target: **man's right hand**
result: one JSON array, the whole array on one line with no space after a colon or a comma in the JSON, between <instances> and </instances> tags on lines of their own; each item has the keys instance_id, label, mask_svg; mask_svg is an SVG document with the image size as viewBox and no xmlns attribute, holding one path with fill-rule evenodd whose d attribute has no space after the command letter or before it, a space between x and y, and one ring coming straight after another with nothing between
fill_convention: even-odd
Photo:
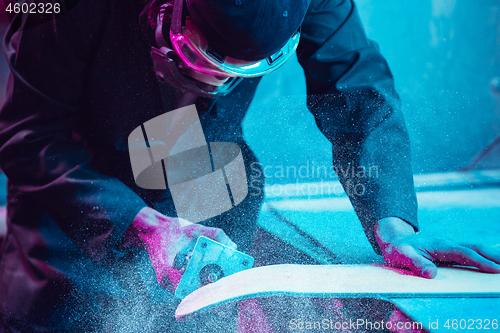
<instances>
[{"instance_id":1,"label":"man's right hand","mask_svg":"<svg viewBox=\"0 0 500 333\"><path fill-rule=\"evenodd\" d=\"M186 255L193 249L199 236L204 236L235 249L237 245L229 239L222 229L207 227L189 222L181 218L176 218L168 217L149 207L146 207L141 210L125 233L125 237L135 245L145 249L148 253L156 274L157 280L160 286L172 292L174 292L181 278L181 272L174 268L174 262L177 255L181 256Z\"/></svg>"}]
</instances>

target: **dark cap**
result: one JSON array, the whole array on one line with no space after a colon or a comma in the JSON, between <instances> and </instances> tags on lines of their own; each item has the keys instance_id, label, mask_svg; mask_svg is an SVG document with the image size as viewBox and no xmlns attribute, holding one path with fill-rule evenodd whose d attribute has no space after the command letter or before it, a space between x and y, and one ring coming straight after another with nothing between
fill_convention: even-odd
<instances>
[{"instance_id":1,"label":"dark cap","mask_svg":"<svg viewBox=\"0 0 500 333\"><path fill-rule=\"evenodd\" d=\"M308 7L310 0L186 0L187 8L190 16L214 50L230 57L243 60L254 61L263 59L275 53L284 46L301 25Z\"/></svg>"}]
</instances>

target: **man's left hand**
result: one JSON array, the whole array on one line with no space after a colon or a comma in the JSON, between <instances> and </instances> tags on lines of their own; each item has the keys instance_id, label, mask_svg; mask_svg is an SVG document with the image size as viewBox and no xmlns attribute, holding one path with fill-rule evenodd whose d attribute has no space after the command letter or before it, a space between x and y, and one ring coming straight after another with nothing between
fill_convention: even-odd
<instances>
[{"instance_id":1,"label":"man's left hand","mask_svg":"<svg viewBox=\"0 0 500 333\"><path fill-rule=\"evenodd\" d=\"M481 245L461 245L445 240L439 239L420 233L414 231L413 227L401 219L394 217L390 217L379 220L375 226L375 236L382 250L384 258L388 264L398 267L403 267L408 268L417 275L426 278L434 278L437 273L436 261L451 263L466 266L475 267L481 271L488 273L500 273L500 251Z\"/></svg>"}]
</instances>

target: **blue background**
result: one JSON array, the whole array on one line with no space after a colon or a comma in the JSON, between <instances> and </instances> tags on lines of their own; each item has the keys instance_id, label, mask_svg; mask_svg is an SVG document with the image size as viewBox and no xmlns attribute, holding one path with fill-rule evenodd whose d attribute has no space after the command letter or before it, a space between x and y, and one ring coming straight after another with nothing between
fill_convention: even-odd
<instances>
[{"instance_id":1,"label":"blue background","mask_svg":"<svg viewBox=\"0 0 500 333\"><path fill-rule=\"evenodd\" d=\"M500 134L500 97L491 93L489 87L492 78L500 75L500 2L496 0L469 1L465 0L430 0L425 1L381 0L358 0L357 5L369 38L377 42L395 77L396 87L402 98L404 113L412 144L413 169L415 174L454 170L465 165L485 146ZM330 145L317 129L313 119L305 107L305 82L300 64L294 59L279 70L263 78L254 101L244 123L245 136L257 154L263 166L331 166ZM288 178L267 177L267 184L286 183L296 183L291 173ZM320 181L311 178L298 181Z\"/></svg>"}]
</instances>

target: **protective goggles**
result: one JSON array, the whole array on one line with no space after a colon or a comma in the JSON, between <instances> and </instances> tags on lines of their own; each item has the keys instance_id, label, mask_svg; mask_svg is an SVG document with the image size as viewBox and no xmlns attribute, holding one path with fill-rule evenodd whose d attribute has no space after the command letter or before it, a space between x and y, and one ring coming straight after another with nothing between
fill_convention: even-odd
<instances>
[{"instance_id":1,"label":"protective goggles","mask_svg":"<svg viewBox=\"0 0 500 333\"><path fill-rule=\"evenodd\" d=\"M290 59L298 45L300 37L299 29L279 51L265 59L258 61L245 61L229 57L219 53L212 49L197 27L184 10L184 0L175 0L170 28L170 40L174 49L183 62L192 69L199 72L214 75L232 76L241 77L255 77L264 75L277 69Z\"/></svg>"},{"instance_id":2,"label":"protective goggles","mask_svg":"<svg viewBox=\"0 0 500 333\"><path fill-rule=\"evenodd\" d=\"M213 98L227 95L246 77L255 77L264 75L277 69L290 59L297 47L301 32L296 32L287 43L279 51L267 58L259 61L244 61L224 56L213 51L195 24L184 11L184 0L175 0L171 22L165 21L163 13L158 16L155 37L159 48L152 47L151 54L156 75L161 80L183 91L193 93L204 97ZM165 40L165 36L170 36L170 44Z\"/></svg>"}]
</instances>

